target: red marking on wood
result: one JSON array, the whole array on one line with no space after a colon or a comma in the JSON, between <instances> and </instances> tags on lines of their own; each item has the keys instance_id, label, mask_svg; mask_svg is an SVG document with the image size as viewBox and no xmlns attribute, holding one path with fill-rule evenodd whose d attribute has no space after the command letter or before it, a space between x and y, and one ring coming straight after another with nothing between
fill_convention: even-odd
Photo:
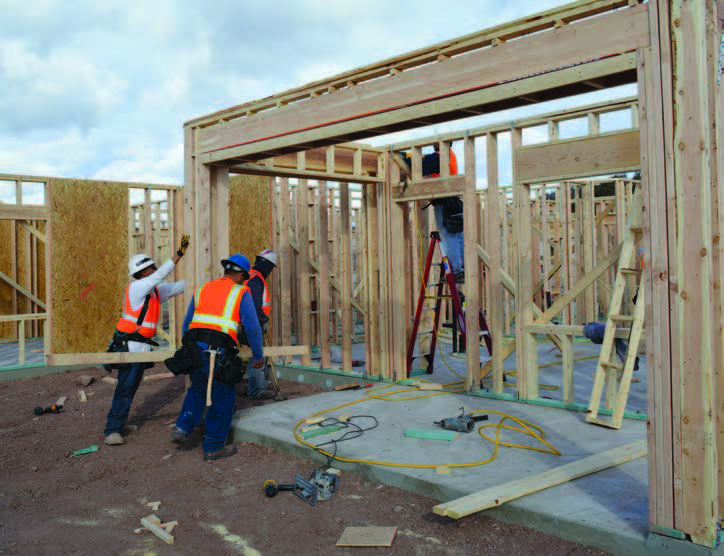
<instances>
[{"instance_id":1,"label":"red marking on wood","mask_svg":"<svg viewBox=\"0 0 724 556\"><path fill-rule=\"evenodd\" d=\"M80 300L85 300L85 299L90 292L96 287L95 283L93 283L82 292L79 296Z\"/></svg>"}]
</instances>

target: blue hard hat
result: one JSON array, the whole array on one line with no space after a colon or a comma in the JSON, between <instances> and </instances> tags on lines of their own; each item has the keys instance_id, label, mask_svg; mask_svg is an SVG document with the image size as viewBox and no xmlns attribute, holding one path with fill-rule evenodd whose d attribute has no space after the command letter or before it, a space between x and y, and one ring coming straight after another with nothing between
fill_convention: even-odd
<instances>
[{"instance_id":1,"label":"blue hard hat","mask_svg":"<svg viewBox=\"0 0 724 556\"><path fill-rule=\"evenodd\" d=\"M227 259L221 260L222 267L226 270L230 269L231 270L239 271L242 269L249 273L251 267L249 259L245 256L241 254L233 254Z\"/></svg>"}]
</instances>

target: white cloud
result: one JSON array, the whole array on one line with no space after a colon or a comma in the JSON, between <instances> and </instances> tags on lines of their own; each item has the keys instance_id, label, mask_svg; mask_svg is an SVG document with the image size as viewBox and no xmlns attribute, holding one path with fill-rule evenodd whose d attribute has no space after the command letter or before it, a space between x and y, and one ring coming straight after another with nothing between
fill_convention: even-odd
<instances>
[{"instance_id":1,"label":"white cloud","mask_svg":"<svg viewBox=\"0 0 724 556\"><path fill-rule=\"evenodd\" d=\"M438 0L371 0L356 2L317 0L280 0L273 2L224 0L202 3L185 0L119 0L63 2L59 0L0 0L0 165L0 173L39 174L108 179L181 183L183 178L183 122L234 105L271 95L303 84L561 4L564 0L520 0L503 6L492 0L461 0L444 9ZM435 126L435 133L456 129L457 122Z\"/></svg>"}]
</instances>

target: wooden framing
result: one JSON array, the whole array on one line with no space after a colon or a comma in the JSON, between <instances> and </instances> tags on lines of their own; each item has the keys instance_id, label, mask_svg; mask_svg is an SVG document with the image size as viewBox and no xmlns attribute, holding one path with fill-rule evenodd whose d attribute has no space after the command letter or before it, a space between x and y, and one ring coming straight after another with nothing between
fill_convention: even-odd
<instances>
[{"instance_id":1,"label":"wooden framing","mask_svg":"<svg viewBox=\"0 0 724 556\"><path fill-rule=\"evenodd\" d=\"M299 219L295 228L299 276L299 338L309 339L314 332L304 323L310 274L334 289L333 304L341 294L344 307L326 307L326 292L315 286L321 346L329 342L328 322L344 322L343 340L350 330L345 316L349 301L347 219L333 212L331 222L342 222L341 230L329 244L327 193L334 182L361 184L364 219L364 312L368 374L388 378L399 376L415 272L408 269L419 246L412 239L419 199L462 193L465 199L466 272L472 284L468 301L492 300L488 312L494 329L508 330L514 318L519 362L518 396L538 397L536 346L532 335L546 331L563 352L565 378L572 381L571 336L583 322L609 308L614 286L612 266L616 265L632 188L619 180L610 199L594 198L594 185L579 180L586 176L641 169L644 200L643 229L647 261L643 278L648 326L650 518L654 530L678 531L700 544L714 547L723 481L719 480L721 341L722 266L719 197L721 130L721 15L716 0L650 0L646 2L583 0L536 16L480 32L191 121L186 124L186 177L189 223L195 234L212 205L210 166L300 179L297 204L305 214L314 199L305 200L309 179L319 180L317 220ZM325 167L305 168L303 156L294 154L378 135L635 82L639 84L640 98L627 101L632 128L609 133L595 107L541 119L536 123L549 131L546 145L525 145L520 121L406 142L372 155L378 163L358 164L344 174L337 166L335 151L325 151ZM511 191L499 185L494 167L488 169L488 191L477 191L474 146L477 137L486 137L488 162L496 160L498 135L512 132L515 185ZM419 179L420 149L430 144L440 148L443 172L438 181ZM458 178L445 175L448 148L454 141L462 141L466 169ZM561 138L562 121L581 116L589 125L586 138ZM478 387L477 341L468 339L466 387ZM493 363L494 391L501 391L502 356L507 349L498 338ZM413 155L412 178L401 177L394 155L406 149ZM188 274L195 281L206 279L204 250ZM328 246L342 262L335 277L326 261ZM484 293L477 256L486 267ZM212 212L211 229L224 235ZM571 400L573 384L566 382L564 396ZM511 295L501 308L493 299ZM560 314L560 324L549 322Z\"/></svg>"}]
</instances>

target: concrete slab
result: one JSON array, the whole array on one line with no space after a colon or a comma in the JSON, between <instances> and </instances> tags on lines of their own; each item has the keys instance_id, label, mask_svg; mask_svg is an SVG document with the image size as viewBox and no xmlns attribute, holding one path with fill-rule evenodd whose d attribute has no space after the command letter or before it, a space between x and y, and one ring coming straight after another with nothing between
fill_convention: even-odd
<instances>
[{"instance_id":1,"label":"concrete slab","mask_svg":"<svg viewBox=\"0 0 724 556\"><path fill-rule=\"evenodd\" d=\"M467 410L479 409L489 412L491 423L500 420L494 411L516 416L544 429L546 439L561 452L560 456L502 446L496 460L482 466L453 468L448 476L431 469L335 461L334 466L363 476L368 479L399 487L442 501L449 501L489 487L527 476L646 437L646 423L627 419L622 430L616 431L587 424L583 413L448 393L404 401L400 399L426 393L399 394L387 401L371 397L381 390L370 390L333 391L306 398L271 404L238 413L234 419L232 433L234 440L257 443L323 463L327 458L294 440L293 429L296 423L318 412L326 416L373 415L380 425L355 439L337 444L337 456L351 460L372 460L396 464L427 465L435 466L475 462L490 458L494 446L475 433L461 434L452 442L404 438L404 431L410 428L434 428L432 421L458 414L461 405ZM687 542L649 534L647 457L512 501L489 511L494 518L530 527L574 541L599 547L615 554L722 554L722 550L710 551ZM351 378L281 367L278 372L282 378L318 383L328 388ZM540 447L535 439L506 431L502 440ZM341 436L344 430L329 435L309 439L315 446ZM362 427L371 426L372 419L361 418L354 421ZM403 386L392 386L388 391L403 391ZM312 470L299 470L303 474Z\"/></svg>"},{"instance_id":2,"label":"concrete slab","mask_svg":"<svg viewBox=\"0 0 724 556\"><path fill-rule=\"evenodd\" d=\"M387 401L371 398L368 391L353 390L325 393L306 398L268 405L239 413L233 421L234 441L252 441L323 462L321 454L296 442L292 432L295 423L315 413L344 404L351 405L324 413L329 416L352 415L374 415L380 424L359 438L338 444L338 456L353 460L376 460L399 464L447 465L482 461L492 456L494 446L475 433L461 434L452 442L404 438L404 431L409 428L435 428L431 421L457 414L460 407L510 414L543 428L546 439L562 453L558 456L525 450L501 447L496 461L477 467L453 468L450 475L442 475L431 469L335 462L334 466L353 471L370 479L398 486L445 502L486 488L539 472L646 437L646 424L628 420L620 432L585 424L584 414L455 394L444 394L406 401ZM648 529L647 458L640 460L522 498L490 511L496 518L532 527L579 542L597 546L616 553L645 554ZM507 431L503 440L540 447L537 440ZM312 439L316 445L340 436L340 432ZM364 427L370 419L358 419L357 423ZM394 386L390 390L402 391L404 387ZM499 419L491 413L491 422Z\"/></svg>"}]
</instances>

